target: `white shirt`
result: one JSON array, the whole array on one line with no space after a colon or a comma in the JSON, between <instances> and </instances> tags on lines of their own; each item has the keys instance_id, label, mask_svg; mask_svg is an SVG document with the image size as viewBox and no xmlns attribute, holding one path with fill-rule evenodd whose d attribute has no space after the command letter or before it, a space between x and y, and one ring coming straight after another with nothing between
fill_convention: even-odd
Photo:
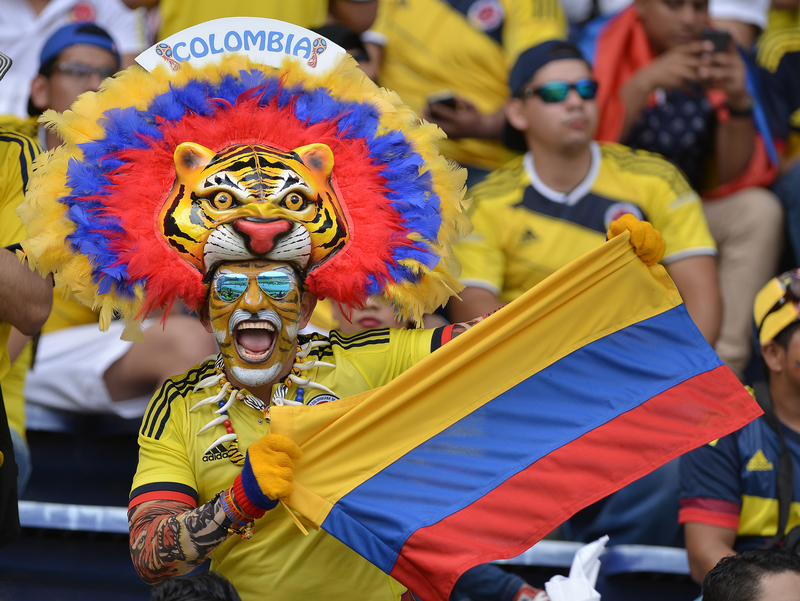
<instances>
[{"instance_id":1,"label":"white shirt","mask_svg":"<svg viewBox=\"0 0 800 601\"><path fill-rule=\"evenodd\" d=\"M38 17L27 0L2 0L0 11L0 52L9 56L14 63L0 83L0 114L13 114L22 118L27 117L27 104L30 93L30 84L38 72L41 50L48 38L60 27L78 21L93 21L108 32L115 41L120 54L139 53L145 49L144 28L141 12L128 9L120 0L51 0Z\"/></svg>"}]
</instances>

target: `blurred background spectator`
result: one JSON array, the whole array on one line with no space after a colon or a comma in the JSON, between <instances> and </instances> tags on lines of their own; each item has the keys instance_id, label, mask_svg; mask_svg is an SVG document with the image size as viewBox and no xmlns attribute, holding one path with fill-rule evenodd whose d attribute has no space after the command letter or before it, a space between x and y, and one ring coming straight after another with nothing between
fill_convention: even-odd
<instances>
[{"instance_id":1,"label":"blurred background spectator","mask_svg":"<svg viewBox=\"0 0 800 601\"><path fill-rule=\"evenodd\" d=\"M36 77L40 65L39 57L46 40L59 28L70 23L85 22L94 22L109 31L116 43L122 69L131 65L135 56L145 49L144 24L141 15L125 7L120 0L3 0L0 16L0 51L11 57L13 64L5 78L0 96L0 115L11 114L24 119L28 114L26 109L32 80Z\"/></svg>"},{"instance_id":2,"label":"blurred background spectator","mask_svg":"<svg viewBox=\"0 0 800 601\"><path fill-rule=\"evenodd\" d=\"M751 306L757 290L775 273L781 252L783 214L777 198L767 188L777 175L777 166L770 158L769 132L757 130L755 116L762 110L749 84L747 66L732 40L721 37L717 47L711 39L719 36L707 33L708 4L701 0L636 0L633 5L592 31L580 43L590 55L599 85L600 124L597 139L621 141L631 146L659 153L685 171L691 185L704 196L703 210L719 250L719 276L723 305L723 321L715 349L725 362L741 379L751 354Z\"/></svg>"},{"instance_id":3,"label":"blurred background spectator","mask_svg":"<svg viewBox=\"0 0 800 601\"><path fill-rule=\"evenodd\" d=\"M482 0L471 2L432 0L381 0L375 24L364 36L372 60L378 65L377 82L381 85L399 93L404 102L419 114L440 126L449 137L440 143L441 153L469 169L468 186L474 185L491 170L499 167L513 156L500 142L504 123L503 104L508 95L507 79L509 69L521 51L542 41L567 36L566 20L557 0Z\"/></svg>"},{"instance_id":4,"label":"blurred background spectator","mask_svg":"<svg viewBox=\"0 0 800 601\"><path fill-rule=\"evenodd\" d=\"M474 199L470 215L476 230L453 248L462 266L462 281L467 287L448 306L452 322L469 320L510 302L574 259L604 243L610 222L627 213L651 221L664 236L667 244L663 261L685 300L688 311L707 340L713 344L719 330L721 315L715 246L703 216L700 199L673 165L653 154L635 151L618 144L592 141L600 117L595 96L597 89L588 63L575 45L560 41L548 41L522 52L508 77L511 95L505 106L510 127L506 140L528 152L491 174L469 192ZM677 462L673 462L580 513L563 528L567 538L589 542L607 533L613 544L681 544L677 518Z\"/></svg>"},{"instance_id":5,"label":"blurred background spectator","mask_svg":"<svg viewBox=\"0 0 800 601\"><path fill-rule=\"evenodd\" d=\"M684 455L680 462L680 521L684 526L691 575L699 584L720 558L743 550L765 546L780 546L800 552L800 375L798 365L800 358L800 271L795 270L774 278L759 292L754 304L754 313L767 382L755 385L754 395L766 414L738 431ZM788 482L782 470L789 470ZM785 513L785 521L781 517L781 508Z\"/></svg>"}]
</instances>

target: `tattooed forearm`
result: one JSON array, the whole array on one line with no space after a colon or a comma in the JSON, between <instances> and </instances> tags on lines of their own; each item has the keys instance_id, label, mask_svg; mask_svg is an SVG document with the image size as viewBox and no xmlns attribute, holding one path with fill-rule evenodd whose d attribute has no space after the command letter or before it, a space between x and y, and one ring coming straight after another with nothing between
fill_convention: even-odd
<instances>
[{"instance_id":1,"label":"tattooed forearm","mask_svg":"<svg viewBox=\"0 0 800 601\"><path fill-rule=\"evenodd\" d=\"M462 334L494 313L500 309L496 309L496 310L479 317L466 322L458 323L452 325L451 340Z\"/></svg>"},{"instance_id":2,"label":"tattooed forearm","mask_svg":"<svg viewBox=\"0 0 800 601\"><path fill-rule=\"evenodd\" d=\"M231 524L218 500L213 500L195 509L185 503L174 501L149 501L136 506L129 513L130 547L134 567L145 582L152 584L173 576L189 572L203 562L213 550L229 536L228 528Z\"/></svg>"}]
</instances>

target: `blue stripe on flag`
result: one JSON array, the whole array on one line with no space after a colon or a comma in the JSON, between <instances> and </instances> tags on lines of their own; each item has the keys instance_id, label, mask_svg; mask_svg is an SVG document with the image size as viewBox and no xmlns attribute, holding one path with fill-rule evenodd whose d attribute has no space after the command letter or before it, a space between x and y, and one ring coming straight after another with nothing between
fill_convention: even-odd
<instances>
[{"instance_id":1,"label":"blue stripe on flag","mask_svg":"<svg viewBox=\"0 0 800 601\"><path fill-rule=\"evenodd\" d=\"M415 531L456 513L545 455L690 378L720 366L721 362L694 326L683 304L670 310L617 331L583 347L523 381L416 448L338 500L321 527L389 574L405 541Z\"/></svg>"}]
</instances>

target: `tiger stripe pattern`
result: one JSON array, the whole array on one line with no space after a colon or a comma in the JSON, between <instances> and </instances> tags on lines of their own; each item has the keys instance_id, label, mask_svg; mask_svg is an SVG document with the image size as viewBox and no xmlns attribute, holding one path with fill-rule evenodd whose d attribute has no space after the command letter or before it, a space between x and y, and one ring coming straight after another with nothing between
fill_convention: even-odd
<instances>
[{"instance_id":1,"label":"tiger stripe pattern","mask_svg":"<svg viewBox=\"0 0 800 601\"><path fill-rule=\"evenodd\" d=\"M185 143L178 146L175 152L176 179L172 191L162 207L158 221L160 231L169 245L202 273L208 273L219 262L263 258L293 262L302 269L309 270L321 264L344 246L350 237L347 221L332 185L333 155L329 147L323 144L310 144L286 153L258 144L233 145L217 153L199 144Z\"/></svg>"}]
</instances>

